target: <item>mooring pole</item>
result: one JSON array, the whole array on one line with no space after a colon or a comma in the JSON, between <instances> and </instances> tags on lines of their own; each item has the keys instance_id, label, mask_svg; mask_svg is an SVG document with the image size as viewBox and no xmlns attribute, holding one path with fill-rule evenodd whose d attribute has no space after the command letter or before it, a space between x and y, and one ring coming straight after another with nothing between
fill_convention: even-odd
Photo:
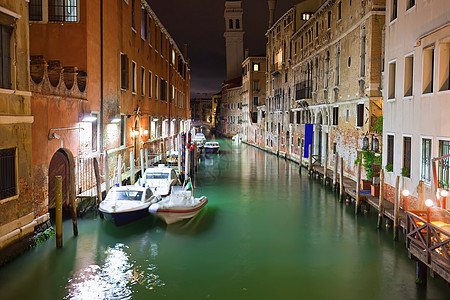
<instances>
[{"instance_id":1,"label":"mooring pole","mask_svg":"<svg viewBox=\"0 0 450 300\"><path fill-rule=\"evenodd\" d=\"M135 166L134 155L134 151L131 151L130 154L130 183L132 186L135 182Z\"/></svg>"},{"instance_id":2,"label":"mooring pole","mask_svg":"<svg viewBox=\"0 0 450 300\"><path fill-rule=\"evenodd\" d=\"M74 236L78 236L77 218L77 214L76 199L74 195L71 195L70 198L70 203L72 211L72 216L73 230Z\"/></svg>"},{"instance_id":3,"label":"mooring pole","mask_svg":"<svg viewBox=\"0 0 450 300\"><path fill-rule=\"evenodd\" d=\"M148 161L148 148L145 148L145 152L144 150L145 156L145 169L148 169L149 166Z\"/></svg>"},{"instance_id":4,"label":"mooring pole","mask_svg":"<svg viewBox=\"0 0 450 300\"><path fill-rule=\"evenodd\" d=\"M360 198L361 184L361 162L358 162L357 166L357 170L356 187L356 201L355 210L355 214L359 214L361 210L361 202Z\"/></svg>"},{"instance_id":5,"label":"mooring pole","mask_svg":"<svg viewBox=\"0 0 450 300\"><path fill-rule=\"evenodd\" d=\"M97 158L93 158L93 164L96 181L96 185L98 202L97 205L102 201L101 181L100 177L99 166Z\"/></svg>"},{"instance_id":6,"label":"mooring pole","mask_svg":"<svg viewBox=\"0 0 450 300\"><path fill-rule=\"evenodd\" d=\"M326 185L327 176L328 158L326 154L324 157L324 167L323 182L323 186L327 186Z\"/></svg>"},{"instance_id":7,"label":"mooring pole","mask_svg":"<svg viewBox=\"0 0 450 300\"><path fill-rule=\"evenodd\" d=\"M308 155L309 153L308 160L308 174L311 175L312 173L312 146L310 143L309 147L309 151Z\"/></svg>"},{"instance_id":8,"label":"mooring pole","mask_svg":"<svg viewBox=\"0 0 450 300\"><path fill-rule=\"evenodd\" d=\"M397 176L396 181L395 190L394 209L394 225L393 236L394 240L398 240L399 214L399 184L400 176Z\"/></svg>"},{"instance_id":9,"label":"mooring pole","mask_svg":"<svg viewBox=\"0 0 450 300\"><path fill-rule=\"evenodd\" d=\"M416 284L424 286L428 285L427 284L427 267L424 263L417 259L416 262Z\"/></svg>"},{"instance_id":10,"label":"mooring pole","mask_svg":"<svg viewBox=\"0 0 450 300\"><path fill-rule=\"evenodd\" d=\"M340 160L340 171L339 194L339 200L340 202L343 201L344 196L344 192L343 175L343 163L344 165L343 157L341 157Z\"/></svg>"},{"instance_id":11,"label":"mooring pole","mask_svg":"<svg viewBox=\"0 0 450 300\"><path fill-rule=\"evenodd\" d=\"M142 147L140 150L140 157L141 173L141 179L144 179L145 166L144 163L144 157L143 152L144 154Z\"/></svg>"},{"instance_id":12,"label":"mooring pole","mask_svg":"<svg viewBox=\"0 0 450 300\"><path fill-rule=\"evenodd\" d=\"M377 228L380 229L381 229L383 219L384 205L384 169L381 169L380 172L380 187L379 200L378 215Z\"/></svg>"},{"instance_id":13,"label":"mooring pole","mask_svg":"<svg viewBox=\"0 0 450 300\"><path fill-rule=\"evenodd\" d=\"M334 160L333 175L333 180L332 189L335 193L336 190L337 182L337 169L338 159L338 155L336 152Z\"/></svg>"},{"instance_id":14,"label":"mooring pole","mask_svg":"<svg viewBox=\"0 0 450 300\"><path fill-rule=\"evenodd\" d=\"M56 219L56 244L57 248L61 248L63 246L62 233L62 176L56 176L55 179L55 191Z\"/></svg>"},{"instance_id":15,"label":"mooring pole","mask_svg":"<svg viewBox=\"0 0 450 300\"><path fill-rule=\"evenodd\" d=\"M109 175L110 173L109 169L108 156L106 149L104 152L104 160L105 176L105 180L106 194L107 194L110 188L110 179Z\"/></svg>"},{"instance_id":16,"label":"mooring pole","mask_svg":"<svg viewBox=\"0 0 450 300\"><path fill-rule=\"evenodd\" d=\"M122 157L119 153L118 157L117 170L117 181L119 182L117 182L120 187L122 184Z\"/></svg>"}]
</instances>

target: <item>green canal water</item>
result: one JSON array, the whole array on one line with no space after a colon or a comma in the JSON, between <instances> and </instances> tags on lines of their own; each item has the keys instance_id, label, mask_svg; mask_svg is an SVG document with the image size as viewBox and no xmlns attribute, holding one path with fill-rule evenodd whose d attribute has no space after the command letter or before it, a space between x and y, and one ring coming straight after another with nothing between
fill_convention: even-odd
<instances>
[{"instance_id":1,"label":"green canal water","mask_svg":"<svg viewBox=\"0 0 450 300\"><path fill-rule=\"evenodd\" d=\"M303 174L299 177L297 165L246 145L234 146L227 140L221 140L221 154L208 156L201 162L196 180L196 195L206 195L210 202L195 218L168 226L149 217L121 227L116 227L93 214L79 220L79 236L73 238L70 221L64 222L64 248L56 250L53 238L0 269L0 299L284 299L450 299L450 290L443 280L429 278L427 289L415 285L415 263L409 259L403 242L392 242L392 231L376 231L376 216L374 211L367 215L354 216L354 207L339 203L334 194Z\"/></svg>"}]
</instances>

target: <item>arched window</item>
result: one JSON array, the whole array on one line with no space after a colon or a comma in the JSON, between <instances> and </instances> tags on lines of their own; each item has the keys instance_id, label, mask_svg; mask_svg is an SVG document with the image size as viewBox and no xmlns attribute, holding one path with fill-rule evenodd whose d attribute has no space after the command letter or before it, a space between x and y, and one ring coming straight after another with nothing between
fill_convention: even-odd
<instances>
[{"instance_id":1,"label":"arched window","mask_svg":"<svg viewBox=\"0 0 450 300\"><path fill-rule=\"evenodd\" d=\"M233 20L231 19L229 19L229 29L233 29Z\"/></svg>"},{"instance_id":2,"label":"arched window","mask_svg":"<svg viewBox=\"0 0 450 300\"><path fill-rule=\"evenodd\" d=\"M240 27L240 20L238 19L236 19L236 29L239 29Z\"/></svg>"}]
</instances>

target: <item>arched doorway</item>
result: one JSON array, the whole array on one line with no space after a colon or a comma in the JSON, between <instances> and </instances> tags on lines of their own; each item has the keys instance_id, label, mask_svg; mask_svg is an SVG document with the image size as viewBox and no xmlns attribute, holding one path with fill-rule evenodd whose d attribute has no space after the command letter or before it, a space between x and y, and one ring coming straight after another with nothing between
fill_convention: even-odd
<instances>
[{"instance_id":1,"label":"arched doorway","mask_svg":"<svg viewBox=\"0 0 450 300\"><path fill-rule=\"evenodd\" d=\"M70 202L75 196L75 188L74 165L74 161L73 156L69 150L62 148L60 148L53 156L50 162L49 167L48 176L49 174L48 187L48 209L55 209L55 176L62 176L62 199L63 207L69 206Z\"/></svg>"}]
</instances>

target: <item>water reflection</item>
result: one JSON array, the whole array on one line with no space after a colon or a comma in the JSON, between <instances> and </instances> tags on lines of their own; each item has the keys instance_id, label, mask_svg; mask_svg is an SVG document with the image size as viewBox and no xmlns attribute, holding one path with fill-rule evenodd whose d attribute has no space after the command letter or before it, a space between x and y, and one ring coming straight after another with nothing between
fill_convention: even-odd
<instances>
[{"instance_id":1,"label":"water reflection","mask_svg":"<svg viewBox=\"0 0 450 300\"><path fill-rule=\"evenodd\" d=\"M108 248L105 252L105 262L101 265L91 265L75 273L73 277L68 280L67 295L64 299L130 299L133 292L132 287L135 285L139 285L151 290L156 288L166 286L157 273L158 269L156 265L147 260L148 265L144 267L136 265L136 262L130 259L130 255L127 252L129 247L118 242L113 248ZM157 254L157 243L153 242L150 248L154 258Z\"/></svg>"},{"instance_id":2,"label":"water reflection","mask_svg":"<svg viewBox=\"0 0 450 300\"><path fill-rule=\"evenodd\" d=\"M209 204L200 211L200 212L193 217L173 224L167 225L161 222L160 226L164 228L165 231L175 234L191 236L198 235L204 233L208 231L212 228L214 224L214 220L218 211L218 207L214 207Z\"/></svg>"}]
</instances>

